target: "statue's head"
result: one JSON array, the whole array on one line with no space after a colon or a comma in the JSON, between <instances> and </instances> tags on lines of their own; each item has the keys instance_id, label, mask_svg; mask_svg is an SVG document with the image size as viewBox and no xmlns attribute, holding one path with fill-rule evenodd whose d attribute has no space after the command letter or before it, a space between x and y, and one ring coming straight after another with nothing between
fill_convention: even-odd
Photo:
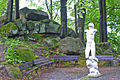
<instances>
[{"instance_id":1,"label":"statue's head","mask_svg":"<svg viewBox=\"0 0 120 80\"><path fill-rule=\"evenodd\" d=\"M94 29L94 24L93 23L89 23L88 27L89 25L89 29Z\"/></svg>"}]
</instances>

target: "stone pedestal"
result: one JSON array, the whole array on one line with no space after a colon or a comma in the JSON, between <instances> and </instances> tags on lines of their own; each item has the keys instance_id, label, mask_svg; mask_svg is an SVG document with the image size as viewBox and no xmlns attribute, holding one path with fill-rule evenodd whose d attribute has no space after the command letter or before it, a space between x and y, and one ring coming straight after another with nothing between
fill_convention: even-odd
<instances>
[{"instance_id":1,"label":"stone pedestal","mask_svg":"<svg viewBox=\"0 0 120 80\"><path fill-rule=\"evenodd\" d=\"M89 70L89 72L88 76L93 77L97 77L101 76L101 74L98 69L98 59L96 57L94 58L91 56L87 59L86 63Z\"/></svg>"}]
</instances>

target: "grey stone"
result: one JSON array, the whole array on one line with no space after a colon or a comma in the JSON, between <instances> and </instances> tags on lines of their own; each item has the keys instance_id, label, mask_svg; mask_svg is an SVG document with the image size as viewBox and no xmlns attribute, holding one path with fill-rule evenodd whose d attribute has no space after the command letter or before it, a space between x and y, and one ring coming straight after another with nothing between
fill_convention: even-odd
<instances>
[{"instance_id":1,"label":"grey stone","mask_svg":"<svg viewBox=\"0 0 120 80\"><path fill-rule=\"evenodd\" d=\"M25 22L27 23L27 30L34 30L35 25L34 21L29 21Z\"/></svg>"},{"instance_id":2,"label":"grey stone","mask_svg":"<svg viewBox=\"0 0 120 80\"><path fill-rule=\"evenodd\" d=\"M39 26L40 28L39 24L40 25L39 23L35 23L35 28L34 26L33 34L38 33L40 30Z\"/></svg>"},{"instance_id":3,"label":"grey stone","mask_svg":"<svg viewBox=\"0 0 120 80\"><path fill-rule=\"evenodd\" d=\"M79 38L65 37L67 38L62 39L60 42L60 48L61 52L66 53L64 54L72 55L70 54L75 55L79 55L84 52L84 47L85 49L84 45Z\"/></svg>"},{"instance_id":4,"label":"grey stone","mask_svg":"<svg viewBox=\"0 0 120 80\"><path fill-rule=\"evenodd\" d=\"M52 46L54 44L52 40L50 39L45 39L44 41L48 46Z\"/></svg>"},{"instance_id":5,"label":"grey stone","mask_svg":"<svg viewBox=\"0 0 120 80\"><path fill-rule=\"evenodd\" d=\"M15 24L18 26L19 30L18 34L21 35L27 34L26 33L26 29L27 31L26 27L26 23L22 22L23 21L19 19L15 21Z\"/></svg>"},{"instance_id":6,"label":"grey stone","mask_svg":"<svg viewBox=\"0 0 120 80\"><path fill-rule=\"evenodd\" d=\"M14 30L15 29L10 29L12 35L16 35L18 33L18 29Z\"/></svg>"},{"instance_id":7,"label":"grey stone","mask_svg":"<svg viewBox=\"0 0 120 80\"><path fill-rule=\"evenodd\" d=\"M77 35L74 30L70 29L72 28L67 28L67 32L68 32L67 36L75 38L77 37Z\"/></svg>"},{"instance_id":8,"label":"grey stone","mask_svg":"<svg viewBox=\"0 0 120 80\"><path fill-rule=\"evenodd\" d=\"M26 7L25 7L21 9L20 10L20 17L24 22L30 20L34 21L38 21L46 19L49 19L49 17L47 13L43 11L40 10L30 9Z\"/></svg>"},{"instance_id":9,"label":"grey stone","mask_svg":"<svg viewBox=\"0 0 120 80\"><path fill-rule=\"evenodd\" d=\"M4 67L4 65L2 64L0 64L0 69L1 71Z\"/></svg>"},{"instance_id":10,"label":"grey stone","mask_svg":"<svg viewBox=\"0 0 120 80\"><path fill-rule=\"evenodd\" d=\"M45 33L46 32L45 27L46 27L45 24L40 24L40 29L39 33Z\"/></svg>"},{"instance_id":11,"label":"grey stone","mask_svg":"<svg viewBox=\"0 0 120 80\"><path fill-rule=\"evenodd\" d=\"M46 25L46 33L60 33L59 29L59 25L57 24L55 24L51 21L50 23Z\"/></svg>"},{"instance_id":12,"label":"grey stone","mask_svg":"<svg viewBox=\"0 0 120 80\"><path fill-rule=\"evenodd\" d=\"M18 78L22 78L22 75L20 69L16 66L15 66L8 64L9 65L5 65L5 68L7 72L8 76L14 79Z\"/></svg>"}]
</instances>

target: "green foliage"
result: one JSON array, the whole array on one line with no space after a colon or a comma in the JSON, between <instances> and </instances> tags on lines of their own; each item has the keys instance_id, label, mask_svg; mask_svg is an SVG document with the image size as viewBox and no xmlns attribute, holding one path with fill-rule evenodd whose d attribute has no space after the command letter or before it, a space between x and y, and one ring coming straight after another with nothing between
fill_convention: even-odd
<instances>
[{"instance_id":1,"label":"green foliage","mask_svg":"<svg viewBox=\"0 0 120 80\"><path fill-rule=\"evenodd\" d=\"M108 25L111 30L108 34L108 41L112 43L113 47L113 48L115 51L119 51L120 49L120 22L119 24L120 18L119 19L120 15L120 8L119 10L120 6L120 2L119 4L120 1L118 0L107 0L107 12L108 18L107 19Z\"/></svg>"},{"instance_id":2,"label":"green foliage","mask_svg":"<svg viewBox=\"0 0 120 80\"><path fill-rule=\"evenodd\" d=\"M7 39L9 40L5 41L5 44L9 46L9 47L6 52L5 57L6 58L8 63L14 64L19 63L19 64L23 62L35 60L34 59L37 57L33 54L33 50L30 49L28 45L23 42L22 42L18 40L12 39ZM19 46L25 46L23 48L19 48Z\"/></svg>"},{"instance_id":3,"label":"green foliage","mask_svg":"<svg viewBox=\"0 0 120 80\"><path fill-rule=\"evenodd\" d=\"M5 15L5 13L7 5L8 0L0 0L0 15L3 15L1 16Z\"/></svg>"},{"instance_id":4,"label":"green foliage","mask_svg":"<svg viewBox=\"0 0 120 80\"><path fill-rule=\"evenodd\" d=\"M120 49L120 34L119 34L116 32L109 32L108 36L109 42L111 42L114 50L117 51L119 51Z\"/></svg>"}]
</instances>

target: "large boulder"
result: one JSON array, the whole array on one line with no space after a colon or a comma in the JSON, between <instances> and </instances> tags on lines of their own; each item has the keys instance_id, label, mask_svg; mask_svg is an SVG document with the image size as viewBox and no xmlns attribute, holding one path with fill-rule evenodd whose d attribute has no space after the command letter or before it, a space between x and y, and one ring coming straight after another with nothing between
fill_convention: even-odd
<instances>
[{"instance_id":1,"label":"large boulder","mask_svg":"<svg viewBox=\"0 0 120 80\"><path fill-rule=\"evenodd\" d=\"M104 42L102 43L96 43L96 54L99 55L114 55L114 52L112 52L113 48L112 50L112 44L109 42Z\"/></svg>"},{"instance_id":2,"label":"large boulder","mask_svg":"<svg viewBox=\"0 0 120 80\"><path fill-rule=\"evenodd\" d=\"M65 37L67 38L62 39L60 42L60 51L68 55L79 55L84 52L84 47L85 49L84 45L79 38Z\"/></svg>"},{"instance_id":3,"label":"large boulder","mask_svg":"<svg viewBox=\"0 0 120 80\"><path fill-rule=\"evenodd\" d=\"M5 65L5 68L9 77L10 77L14 80L19 79L17 78L22 78L22 74L20 70L17 66L15 66L8 64L9 65Z\"/></svg>"},{"instance_id":4,"label":"large boulder","mask_svg":"<svg viewBox=\"0 0 120 80\"><path fill-rule=\"evenodd\" d=\"M2 35L9 36L13 36L18 34L18 27L13 23L11 22L7 24L2 26L0 30L0 32Z\"/></svg>"},{"instance_id":5,"label":"large boulder","mask_svg":"<svg viewBox=\"0 0 120 80\"><path fill-rule=\"evenodd\" d=\"M25 7L21 9L20 12L20 18L24 21L32 20L33 21L41 21L39 20L49 19L49 17L47 13L45 12L40 10L30 9L26 7Z\"/></svg>"}]
</instances>

